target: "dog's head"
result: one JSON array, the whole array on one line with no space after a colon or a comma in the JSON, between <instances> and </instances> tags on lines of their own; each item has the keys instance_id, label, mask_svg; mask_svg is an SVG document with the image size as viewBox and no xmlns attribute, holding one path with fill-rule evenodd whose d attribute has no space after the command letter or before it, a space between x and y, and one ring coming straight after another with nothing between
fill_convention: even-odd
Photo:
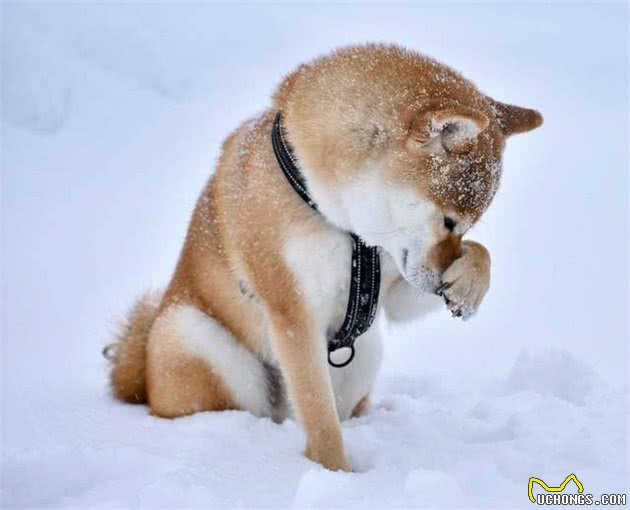
<instances>
[{"instance_id":1,"label":"dog's head","mask_svg":"<svg viewBox=\"0 0 630 510\"><path fill-rule=\"evenodd\" d=\"M381 203L383 218L392 218L381 223L381 227L397 234L376 236L370 241L384 247L394 258L402 275L416 286L430 288L440 282L438 277L461 253L461 241L464 234L478 221L491 202L499 186L502 170L502 153L507 136L533 129L543 123L539 112L498 102L488 98L479 99L479 103L468 105L445 101L421 110L408 112L406 137L398 141L397 148L390 151L383 161L383 176L387 188L374 203ZM356 225L364 230L368 225Z\"/></svg>"},{"instance_id":2,"label":"dog's head","mask_svg":"<svg viewBox=\"0 0 630 510\"><path fill-rule=\"evenodd\" d=\"M341 50L300 69L286 80L276 96L276 102L285 114L289 137L295 148L313 195L324 215L341 228L357 233L369 244L381 246L394 258L401 274L415 286L432 291L439 281L439 276L460 254L462 236L476 223L492 201L500 182L502 153L507 136L533 129L543 124L539 112L498 102L482 94L473 84L451 69L423 56L397 47L364 46Z\"/></svg>"}]
</instances>

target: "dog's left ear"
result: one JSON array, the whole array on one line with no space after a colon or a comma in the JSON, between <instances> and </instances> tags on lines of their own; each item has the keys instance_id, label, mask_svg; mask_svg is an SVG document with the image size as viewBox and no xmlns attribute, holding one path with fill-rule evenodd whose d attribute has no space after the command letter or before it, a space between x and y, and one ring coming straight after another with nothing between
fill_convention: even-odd
<instances>
[{"instance_id":1,"label":"dog's left ear","mask_svg":"<svg viewBox=\"0 0 630 510\"><path fill-rule=\"evenodd\" d=\"M523 133L537 128L541 126L543 122L543 117L538 111L504 103L488 98L488 99L494 110L496 115L497 121L503 133L507 136L514 134Z\"/></svg>"}]
</instances>

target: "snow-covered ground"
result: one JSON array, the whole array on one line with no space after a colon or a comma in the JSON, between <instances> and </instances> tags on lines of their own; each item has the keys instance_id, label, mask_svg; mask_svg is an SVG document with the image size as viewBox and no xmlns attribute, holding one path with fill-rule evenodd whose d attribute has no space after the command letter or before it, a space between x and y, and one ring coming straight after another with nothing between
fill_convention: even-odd
<instances>
[{"instance_id":1,"label":"snow-covered ground","mask_svg":"<svg viewBox=\"0 0 630 510\"><path fill-rule=\"evenodd\" d=\"M553 485L575 472L588 493L628 492L628 4L519 3L339 4L65 3L3 2L2 7L2 148L2 435L1 506L90 508L221 507L527 507L527 480L534 475ZM509 141L502 186L493 205L470 236L488 245L493 257L493 284L479 315L465 324L442 312L424 321L388 328L385 361L369 414L343 424L346 443L357 473L330 473L302 457L303 433L292 420L280 425L239 412L201 414L172 421L148 417L145 407L120 404L109 397L100 351L117 319L140 290L165 284L173 267L195 199L210 172L222 140L242 119L265 107L276 82L297 63L340 45L369 40L397 42L424 51L457 68L495 98L537 108L546 116L544 128Z\"/></svg>"}]
</instances>

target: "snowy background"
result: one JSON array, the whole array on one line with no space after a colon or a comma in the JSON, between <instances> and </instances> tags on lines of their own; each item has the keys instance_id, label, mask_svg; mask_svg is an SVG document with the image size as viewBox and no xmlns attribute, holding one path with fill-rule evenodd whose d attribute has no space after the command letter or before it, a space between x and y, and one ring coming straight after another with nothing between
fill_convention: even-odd
<instances>
[{"instance_id":1,"label":"snowy background","mask_svg":"<svg viewBox=\"0 0 630 510\"><path fill-rule=\"evenodd\" d=\"M2 2L2 108L1 139L2 199L2 507L142 508L165 507L528 507L527 478L538 475L552 486L574 471L588 492L625 492L628 476L628 10L627 4L514 3L332 4L68 3ZM344 423L344 437L357 474L330 473L302 457L303 434L293 421L278 425L242 412L206 413L171 421L149 417L144 407L120 404L110 398L100 349L109 340L113 323L143 288L164 286L173 269L196 198L212 169L222 140L242 119L266 107L275 84L298 63L338 46L363 41L396 42L423 51L455 67L497 99L539 109L546 116L543 128L508 141L503 184L491 208L470 236L488 246L493 256L492 286L477 318L465 323L451 319L445 309L430 319L387 330L386 358L369 415Z\"/></svg>"}]
</instances>

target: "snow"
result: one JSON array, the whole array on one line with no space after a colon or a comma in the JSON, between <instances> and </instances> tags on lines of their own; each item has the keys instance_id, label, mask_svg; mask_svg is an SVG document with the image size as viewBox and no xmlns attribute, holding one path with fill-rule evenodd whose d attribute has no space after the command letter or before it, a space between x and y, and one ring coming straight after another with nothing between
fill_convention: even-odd
<instances>
[{"instance_id":1,"label":"snow","mask_svg":"<svg viewBox=\"0 0 630 510\"><path fill-rule=\"evenodd\" d=\"M20 421L7 415L8 426L18 428L22 441L5 444L3 472L5 506L59 506L71 508L100 507L299 507L430 507L491 506L528 506L526 487L530 475L553 481L564 478L566 469L575 471L591 492L621 490L624 483L625 458L619 454L627 433L624 421L624 394L595 381L585 388L583 405L560 396L568 388L558 383L555 371L579 378L582 369L570 355L529 355L519 358L508 377L479 388L446 387L434 379L389 375L382 378L369 415L345 423L344 437L356 472L350 474L329 472L300 455L304 441L303 433L293 420L279 425L243 412L204 413L171 421L149 417L143 407L114 403L98 382L66 393L61 409L55 401L35 411L28 399L12 405ZM543 392L519 387L515 382L526 368L540 375L538 381L547 380L555 391Z\"/></svg>"},{"instance_id":2,"label":"snow","mask_svg":"<svg viewBox=\"0 0 630 510\"><path fill-rule=\"evenodd\" d=\"M163 3L2 3L2 7L2 366L1 507L10 508L379 507L528 507L527 480L534 475L553 485L575 472L587 492L628 492L628 301L627 4L491 4L319 5ZM478 316L465 323L451 319L445 309L422 321L387 327L384 364L368 415L343 423L344 438L356 473L331 473L301 456L305 437L296 422L275 423L241 412L205 413L170 421L148 416L146 408L113 402L106 385L106 365L100 354L118 318L139 292L165 285L173 268L189 216L229 130L267 105L274 85L298 63L337 46L367 40L399 42L449 63L497 99L539 109L546 118L542 129L508 140L502 182L493 204L469 236L487 245L492 255L492 284Z\"/></svg>"}]
</instances>

